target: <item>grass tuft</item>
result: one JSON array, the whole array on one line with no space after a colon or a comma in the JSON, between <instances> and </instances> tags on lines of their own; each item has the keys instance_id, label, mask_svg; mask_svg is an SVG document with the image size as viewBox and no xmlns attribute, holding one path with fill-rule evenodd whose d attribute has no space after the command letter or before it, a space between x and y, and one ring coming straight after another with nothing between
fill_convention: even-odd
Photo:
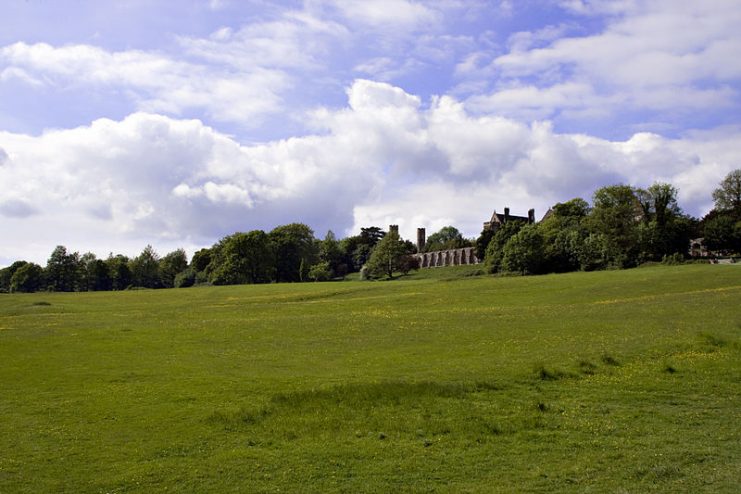
<instances>
[{"instance_id":1,"label":"grass tuft","mask_svg":"<svg viewBox=\"0 0 741 494\"><path fill-rule=\"evenodd\" d=\"M605 364L611 366L617 367L621 365L621 364L617 359L612 356L608 354L603 354L601 357L601 361Z\"/></svg>"},{"instance_id":2,"label":"grass tuft","mask_svg":"<svg viewBox=\"0 0 741 494\"><path fill-rule=\"evenodd\" d=\"M656 465L649 468L641 468L636 471L636 478L653 482L663 482L675 479L681 476L681 470L676 465Z\"/></svg>"},{"instance_id":3,"label":"grass tuft","mask_svg":"<svg viewBox=\"0 0 741 494\"><path fill-rule=\"evenodd\" d=\"M717 349L725 347L729 344L728 340L709 333L702 333L699 335L702 342L711 347Z\"/></svg>"},{"instance_id":4,"label":"grass tuft","mask_svg":"<svg viewBox=\"0 0 741 494\"><path fill-rule=\"evenodd\" d=\"M538 379L544 381L555 381L568 378L574 377L574 375L568 372L555 368L549 368L542 364L538 364L535 369L535 373Z\"/></svg>"},{"instance_id":5,"label":"grass tuft","mask_svg":"<svg viewBox=\"0 0 741 494\"><path fill-rule=\"evenodd\" d=\"M597 369L596 365L590 361L586 360L580 360L578 363L579 370L582 374L589 375L594 375Z\"/></svg>"},{"instance_id":6,"label":"grass tuft","mask_svg":"<svg viewBox=\"0 0 741 494\"><path fill-rule=\"evenodd\" d=\"M237 429L243 426L255 425L262 421L269 415L269 411L263 408L257 411L250 410L240 407L241 408L221 409L214 410L207 418L207 422L223 426L225 430L232 430Z\"/></svg>"}]
</instances>

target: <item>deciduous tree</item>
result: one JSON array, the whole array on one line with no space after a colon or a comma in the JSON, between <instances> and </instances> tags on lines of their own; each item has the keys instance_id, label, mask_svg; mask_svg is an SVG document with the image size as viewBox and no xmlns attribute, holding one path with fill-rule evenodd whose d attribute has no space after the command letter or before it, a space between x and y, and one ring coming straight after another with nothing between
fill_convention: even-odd
<instances>
[{"instance_id":1,"label":"deciduous tree","mask_svg":"<svg viewBox=\"0 0 741 494\"><path fill-rule=\"evenodd\" d=\"M737 220L741 220L741 169L736 169L728 174L721 182L718 188L713 192L712 196L715 202L715 208L720 211L727 211L732 212Z\"/></svg>"},{"instance_id":2,"label":"deciduous tree","mask_svg":"<svg viewBox=\"0 0 741 494\"><path fill-rule=\"evenodd\" d=\"M395 231L391 231L384 236L375 247L367 263L367 267L368 271L371 275L379 277L384 275L388 277L389 279L393 277L393 273L400 270L402 258L405 254L405 247L399 236Z\"/></svg>"},{"instance_id":3,"label":"deciduous tree","mask_svg":"<svg viewBox=\"0 0 741 494\"><path fill-rule=\"evenodd\" d=\"M19 292L30 293L38 291L42 286L44 282L44 273L42 267L34 263L26 263L14 272L10 282L10 292Z\"/></svg>"},{"instance_id":4,"label":"deciduous tree","mask_svg":"<svg viewBox=\"0 0 741 494\"><path fill-rule=\"evenodd\" d=\"M293 223L275 228L268 235L275 248L276 259L275 263L277 281L290 282L302 281L307 278L308 270L319 260L313 232L306 224Z\"/></svg>"}]
</instances>

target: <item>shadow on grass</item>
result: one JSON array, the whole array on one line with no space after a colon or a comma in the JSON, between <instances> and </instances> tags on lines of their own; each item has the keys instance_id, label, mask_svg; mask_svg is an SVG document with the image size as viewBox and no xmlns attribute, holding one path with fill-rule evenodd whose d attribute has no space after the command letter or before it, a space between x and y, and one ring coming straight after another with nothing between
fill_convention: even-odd
<instances>
[{"instance_id":1,"label":"shadow on grass","mask_svg":"<svg viewBox=\"0 0 741 494\"><path fill-rule=\"evenodd\" d=\"M207 419L210 423L221 425L227 430L257 424L272 416L288 413L320 414L326 410L336 410L340 408L353 411L370 411L380 407L415 406L421 403L439 399L463 400L473 393L500 391L505 388L497 382L485 381L466 383L383 381L375 383L356 383L309 390L273 394L266 404L252 408L240 407L215 410Z\"/></svg>"}]
</instances>

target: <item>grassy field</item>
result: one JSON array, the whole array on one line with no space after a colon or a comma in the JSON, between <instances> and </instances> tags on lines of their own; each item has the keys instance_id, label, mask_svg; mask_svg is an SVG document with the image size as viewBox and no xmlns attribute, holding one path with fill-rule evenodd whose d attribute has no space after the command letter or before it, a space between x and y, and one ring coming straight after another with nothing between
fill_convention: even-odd
<instances>
[{"instance_id":1,"label":"grassy field","mask_svg":"<svg viewBox=\"0 0 741 494\"><path fill-rule=\"evenodd\" d=\"M510 278L466 277L466 270L432 270L408 280L227 287L109 293L0 295L0 492L666 492L739 492L741 471L741 266L690 265L621 271Z\"/></svg>"}]
</instances>

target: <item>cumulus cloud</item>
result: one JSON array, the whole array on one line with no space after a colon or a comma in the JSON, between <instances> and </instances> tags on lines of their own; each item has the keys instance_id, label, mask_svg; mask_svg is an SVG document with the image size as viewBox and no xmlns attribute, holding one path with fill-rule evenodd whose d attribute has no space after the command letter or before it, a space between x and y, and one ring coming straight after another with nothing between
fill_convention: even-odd
<instances>
[{"instance_id":1,"label":"cumulus cloud","mask_svg":"<svg viewBox=\"0 0 741 494\"><path fill-rule=\"evenodd\" d=\"M163 112L178 115L189 109L202 109L216 120L245 122L281 108L281 93L288 87L288 78L282 71L258 67L237 73L194 63L175 60L159 54L140 51L112 52L90 45L74 45L55 47L45 43L29 44L20 42L0 48L0 60L7 64L23 80L33 79L37 83L57 87L74 87L89 86L113 89L124 89L142 110Z\"/></svg>"},{"instance_id":2,"label":"cumulus cloud","mask_svg":"<svg viewBox=\"0 0 741 494\"><path fill-rule=\"evenodd\" d=\"M592 119L596 108L600 116L632 110L654 110L667 112L724 110L738 105L739 94L735 85L741 78L741 63L734 54L741 51L741 33L737 28L741 20L741 11L734 1L694 2L674 2L663 0L644 2L562 1L562 6L579 15L607 15L605 28L601 32L579 36L562 36L566 32L561 26L547 27L534 32L519 32L510 38L510 51L487 60L487 53L474 53L456 68L460 78L495 78L496 83L488 95L475 95L468 101L470 109L484 111L503 106L506 115L518 118L532 118L534 106L538 114L549 118L563 110L584 109Z\"/></svg>"},{"instance_id":3,"label":"cumulus cloud","mask_svg":"<svg viewBox=\"0 0 741 494\"><path fill-rule=\"evenodd\" d=\"M710 194L727 172L735 168L741 150L741 129L731 128L673 139L641 132L624 141L611 141L585 135L557 133L548 122L523 123L502 117L469 114L463 103L450 97L435 98L426 105L418 97L389 84L357 79L347 91L348 105L339 109L319 109L311 115L317 134L251 145L242 144L196 120L182 120L141 112L119 121L101 119L77 129L48 131L38 137L0 132L0 147L14 158L0 168L0 181L9 193L0 207L0 230L13 233L7 236L0 257L44 259L55 245L62 243L72 248L135 253L144 245L192 248L209 245L228 233L300 221L311 225L320 236L329 228L343 235L369 225L400 224L402 235L412 239L416 226L434 230L451 223L470 236L476 235L492 210L508 206L521 215L533 206L541 215L552 204L579 196L586 198L599 186L618 183L646 186L657 180L671 182L680 188L680 204L693 214L703 214L710 206Z\"/></svg>"}]
</instances>

